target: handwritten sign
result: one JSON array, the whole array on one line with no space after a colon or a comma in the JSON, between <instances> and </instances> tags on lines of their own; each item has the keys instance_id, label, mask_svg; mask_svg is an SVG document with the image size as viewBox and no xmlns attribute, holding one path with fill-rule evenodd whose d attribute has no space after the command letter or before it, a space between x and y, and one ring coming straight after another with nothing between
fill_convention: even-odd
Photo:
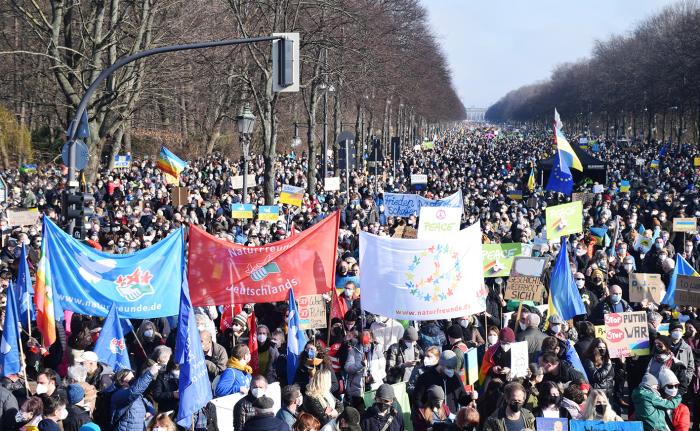
<instances>
[{"instance_id":1,"label":"handwritten sign","mask_svg":"<svg viewBox=\"0 0 700 431\"><path fill-rule=\"evenodd\" d=\"M531 257L519 256L514 258L510 273L511 276L520 276L541 277L547 262L549 259L545 257Z\"/></svg>"},{"instance_id":2,"label":"handwritten sign","mask_svg":"<svg viewBox=\"0 0 700 431\"><path fill-rule=\"evenodd\" d=\"M417 235L417 239L427 239L444 237L459 231L462 213L461 209L457 208L435 207L422 207L420 211L419 224Z\"/></svg>"},{"instance_id":3,"label":"handwritten sign","mask_svg":"<svg viewBox=\"0 0 700 431\"><path fill-rule=\"evenodd\" d=\"M422 207L438 207L463 208L463 200L461 190L443 199L433 200L414 194L384 193L384 203L386 216L404 217L408 217L412 215L418 215Z\"/></svg>"},{"instance_id":4,"label":"handwritten sign","mask_svg":"<svg viewBox=\"0 0 700 431\"><path fill-rule=\"evenodd\" d=\"M177 207L188 204L189 195L188 194L188 189L185 187L172 187L170 196L173 206Z\"/></svg>"},{"instance_id":5,"label":"handwritten sign","mask_svg":"<svg viewBox=\"0 0 700 431\"><path fill-rule=\"evenodd\" d=\"M511 376L514 378L525 377L528 373L529 356L528 353L528 345L527 341L511 343Z\"/></svg>"},{"instance_id":6,"label":"handwritten sign","mask_svg":"<svg viewBox=\"0 0 700 431\"><path fill-rule=\"evenodd\" d=\"M32 208L24 210L8 209L7 211L8 221L10 226L30 226L35 225L39 222L40 214L37 208Z\"/></svg>"},{"instance_id":7,"label":"handwritten sign","mask_svg":"<svg viewBox=\"0 0 700 431\"><path fill-rule=\"evenodd\" d=\"M324 179L324 190L327 191L339 191L340 189L340 177L328 177Z\"/></svg>"},{"instance_id":8,"label":"handwritten sign","mask_svg":"<svg viewBox=\"0 0 700 431\"><path fill-rule=\"evenodd\" d=\"M580 192L576 193L572 193L572 202L577 201L581 201L584 205L588 205L593 203L595 199L595 195L594 193L584 192Z\"/></svg>"},{"instance_id":9,"label":"handwritten sign","mask_svg":"<svg viewBox=\"0 0 700 431\"><path fill-rule=\"evenodd\" d=\"M300 321L300 327L305 330L308 329L319 329L327 327L326 309L326 305L322 295L316 295L300 296L298 300L298 309Z\"/></svg>"},{"instance_id":10,"label":"handwritten sign","mask_svg":"<svg viewBox=\"0 0 700 431\"><path fill-rule=\"evenodd\" d=\"M484 276L485 278L498 277L507 277L510 273L514 258L522 253L522 243L503 243L501 244L483 244L482 249Z\"/></svg>"},{"instance_id":11,"label":"handwritten sign","mask_svg":"<svg viewBox=\"0 0 700 431\"><path fill-rule=\"evenodd\" d=\"M115 155L114 158L114 168L129 168L131 163L132 156L130 155Z\"/></svg>"},{"instance_id":12,"label":"handwritten sign","mask_svg":"<svg viewBox=\"0 0 700 431\"><path fill-rule=\"evenodd\" d=\"M525 276L511 276L508 280L504 298L507 300L530 301L538 303L543 303L543 298L544 286L539 277Z\"/></svg>"},{"instance_id":13,"label":"handwritten sign","mask_svg":"<svg viewBox=\"0 0 700 431\"><path fill-rule=\"evenodd\" d=\"M695 307L700 306L700 277L683 275L678 275L677 278L674 299L675 304L681 306L693 306Z\"/></svg>"},{"instance_id":14,"label":"handwritten sign","mask_svg":"<svg viewBox=\"0 0 700 431\"><path fill-rule=\"evenodd\" d=\"M629 297L631 302L641 302L645 300L660 304L666 292L665 287L660 274L632 273L629 276Z\"/></svg>"},{"instance_id":15,"label":"handwritten sign","mask_svg":"<svg viewBox=\"0 0 700 431\"><path fill-rule=\"evenodd\" d=\"M650 351L648 329L646 316L646 312L642 311L638 312L610 313L604 315L605 337L611 358L617 358L628 357L634 355L640 356L649 355Z\"/></svg>"},{"instance_id":16,"label":"handwritten sign","mask_svg":"<svg viewBox=\"0 0 700 431\"><path fill-rule=\"evenodd\" d=\"M243 175L238 175L231 177L231 189L243 189ZM254 174L248 174L246 184L249 187L256 187L256 178Z\"/></svg>"},{"instance_id":17,"label":"handwritten sign","mask_svg":"<svg viewBox=\"0 0 700 431\"><path fill-rule=\"evenodd\" d=\"M692 233L697 231L697 218L673 218L673 232L681 232Z\"/></svg>"},{"instance_id":18,"label":"handwritten sign","mask_svg":"<svg viewBox=\"0 0 700 431\"><path fill-rule=\"evenodd\" d=\"M583 226L583 208L581 200L569 203L546 208L546 231L548 239L553 239L572 234L582 232Z\"/></svg>"}]
</instances>

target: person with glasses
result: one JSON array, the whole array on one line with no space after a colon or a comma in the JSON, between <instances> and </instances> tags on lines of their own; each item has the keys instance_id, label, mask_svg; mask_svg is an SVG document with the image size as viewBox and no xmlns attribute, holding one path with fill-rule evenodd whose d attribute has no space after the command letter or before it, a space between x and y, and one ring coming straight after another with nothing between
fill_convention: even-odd
<instances>
[{"instance_id":1,"label":"person with glasses","mask_svg":"<svg viewBox=\"0 0 700 431\"><path fill-rule=\"evenodd\" d=\"M583 303L586 308L586 314L590 316L591 311L595 309L599 302L597 296L590 290L586 287L586 283L585 276L582 272L576 272L574 276L576 285L580 295Z\"/></svg>"},{"instance_id":2,"label":"person with glasses","mask_svg":"<svg viewBox=\"0 0 700 431\"><path fill-rule=\"evenodd\" d=\"M669 400L675 397L679 394L680 382L674 373L668 369L663 369L659 374L659 387L661 396L665 399ZM685 431L689 430L690 424L690 415L689 408L681 402L675 409L667 411L666 420L668 424L669 420L672 426L672 431Z\"/></svg>"},{"instance_id":3,"label":"person with glasses","mask_svg":"<svg viewBox=\"0 0 700 431\"><path fill-rule=\"evenodd\" d=\"M631 395L631 399L634 405L635 419L642 422L645 431L661 430L665 430L669 429L666 420L666 411L675 409L680 404L681 396L677 394L673 397L664 391L669 398L663 398L659 391L659 381L651 374L647 372L642 379L641 384L634 389ZM664 380L668 385L669 380Z\"/></svg>"}]
</instances>

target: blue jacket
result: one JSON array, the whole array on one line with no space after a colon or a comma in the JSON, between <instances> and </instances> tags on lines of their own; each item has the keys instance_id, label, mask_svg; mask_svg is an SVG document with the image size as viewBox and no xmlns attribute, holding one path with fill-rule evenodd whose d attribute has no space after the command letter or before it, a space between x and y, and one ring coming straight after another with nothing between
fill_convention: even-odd
<instances>
[{"instance_id":1,"label":"blue jacket","mask_svg":"<svg viewBox=\"0 0 700 431\"><path fill-rule=\"evenodd\" d=\"M119 389L114 392L111 399L112 423L115 431L144 431L146 427L145 415L148 411L155 416L156 413L152 405L147 399L143 398L143 394L148 388L153 379L152 373L145 371L138 379L127 388Z\"/></svg>"},{"instance_id":2,"label":"blue jacket","mask_svg":"<svg viewBox=\"0 0 700 431\"><path fill-rule=\"evenodd\" d=\"M215 397L220 397L237 393L239 393L241 388L244 387L249 388L251 383L251 375L241 370L230 368L226 368L220 376L218 383L215 389Z\"/></svg>"}]
</instances>

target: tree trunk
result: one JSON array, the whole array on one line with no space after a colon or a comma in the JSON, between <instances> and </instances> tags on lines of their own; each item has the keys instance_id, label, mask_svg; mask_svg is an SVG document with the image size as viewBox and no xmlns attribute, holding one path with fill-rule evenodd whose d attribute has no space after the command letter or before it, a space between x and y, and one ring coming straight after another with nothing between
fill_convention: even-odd
<instances>
[{"instance_id":1,"label":"tree trunk","mask_svg":"<svg viewBox=\"0 0 700 431\"><path fill-rule=\"evenodd\" d=\"M307 185L307 192L311 195L315 193L317 173L318 144L315 139L315 134L317 123L316 117L318 108L319 101L317 85L312 83L308 104L309 107L307 111L307 144L308 152ZM323 161L323 154L321 158L321 164Z\"/></svg>"}]
</instances>

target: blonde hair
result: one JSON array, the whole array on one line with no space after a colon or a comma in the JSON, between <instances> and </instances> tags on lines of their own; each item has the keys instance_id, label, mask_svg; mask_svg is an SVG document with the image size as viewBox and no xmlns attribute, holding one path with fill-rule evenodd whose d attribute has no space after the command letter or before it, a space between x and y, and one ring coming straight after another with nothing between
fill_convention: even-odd
<instances>
[{"instance_id":1,"label":"blonde hair","mask_svg":"<svg viewBox=\"0 0 700 431\"><path fill-rule=\"evenodd\" d=\"M582 420L601 420L605 422L612 421L617 421L621 420L612 408L605 392L599 389L591 389L585 404L582 416ZM605 412L602 416L602 418L597 415L595 408L595 403L600 399L605 400L607 407Z\"/></svg>"},{"instance_id":2,"label":"blonde hair","mask_svg":"<svg viewBox=\"0 0 700 431\"><path fill-rule=\"evenodd\" d=\"M317 370L306 387L306 392L308 396L313 396L319 398L330 392L331 386L331 371L323 367Z\"/></svg>"}]
</instances>

